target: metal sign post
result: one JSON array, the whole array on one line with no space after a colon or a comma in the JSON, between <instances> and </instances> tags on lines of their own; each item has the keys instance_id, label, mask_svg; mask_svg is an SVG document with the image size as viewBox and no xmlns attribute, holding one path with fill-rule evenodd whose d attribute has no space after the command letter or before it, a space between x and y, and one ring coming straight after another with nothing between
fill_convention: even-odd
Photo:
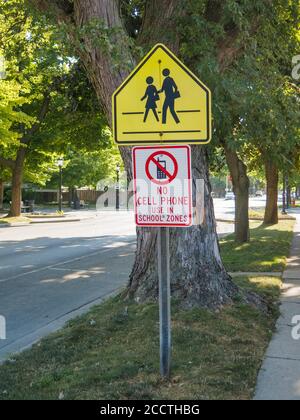
<instances>
[{"instance_id":1,"label":"metal sign post","mask_svg":"<svg viewBox=\"0 0 300 420\"><path fill-rule=\"evenodd\" d=\"M192 203L192 183L191 150L189 146L156 146L154 147L134 147L133 152L134 200L136 219L136 225L157 228L159 295L160 329L160 368L161 376L166 379L170 378L171 356L171 302L170 269L170 227L189 227L193 224Z\"/></svg>"},{"instance_id":2,"label":"metal sign post","mask_svg":"<svg viewBox=\"0 0 300 420\"><path fill-rule=\"evenodd\" d=\"M158 235L158 263L159 285L159 297L160 319L160 372L163 377L168 378L170 374L171 354L171 315L170 270L169 236L169 227L160 227Z\"/></svg>"}]
</instances>

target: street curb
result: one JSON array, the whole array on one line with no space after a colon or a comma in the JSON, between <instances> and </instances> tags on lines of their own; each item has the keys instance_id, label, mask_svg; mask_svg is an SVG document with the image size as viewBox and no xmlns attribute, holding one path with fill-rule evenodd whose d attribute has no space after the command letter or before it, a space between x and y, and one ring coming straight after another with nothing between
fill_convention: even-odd
<instances>
[{"instance_id":1,"label":"street curb","mask_svg":"<svg viewBox=\"0 0 300 420\"><path fill-rule=\"evenodd\" d=\"M239 277L276 277L281 278L283 277L283 273L281 272L229 272L228 274L232 277L234 278Z\"/></svg>"},{"instance_id":2,"label":"street curb","mask_svg":"<svg viewBox=\"0 0 300 420\"><path fill-rule=\"evenodd\" d=\"M45 220L33 220L29 223L32 224L41 224L64 223L79 222L85 219L66 219L68 218L61 220L53 220L49 219Z\"/></svg>"},{"instance_id":3,"label":"street curb","mask_svg":"<svg viewBox=\"0 0 300 420\"><path fill-rule=\"evenodd\" d=\"M279 217L278 219L279 223L281 221L296 221L296 218L295 218L291 216L289 217L283 217L285 218ZM263 218L257 217L250 217L249 220L252 221L259 221L263 222L264 220Z\"/></svg>"},{"instance_id":4,"label":"street curb","mask_svg":"<svg viewBox=\"0 0 300 420\"><path fill-rule=\"evenodd\" d=\"M223 223L227 223L234 224L235 222L235 220L225 219L216 219L216 222ZM280 218L279 217L279 221L296 221L296 218L292 217ZM263 218L255 217L251 217L250 216L249 221L256 221L263 222Z\"/></svg>"},{"instance_id":5,"label":"street curb","mask_svg":"<svg viewBox=\"0 0 300 420\"><path fill-rule=\"evenodd\" d=\"M4 355L0 355L0 366L7 362L15 356L19 355L26 350L30 349L34 345L41 341L44 338L51 334L56 332L65 327L68 322L88 313L93 307L97 306L102 304L109 299L118 295L124 290L124 286L122 286L110 292L67 313L52 321L48 324L25 336L8 345L7 350Z\"/></svg>"},{"instance_id":6,"label":"street curb","mask_svg":"<svg viewBox=\"0 0 300 420\"><path fill-rule=\"evenodd\" d=\"M28 226L32 223L28 223L26 222L24 223L14 223L0 224L0 228L18 227L21 227Z\"/></svg>"},{"instance_id":7,"label":"street curb","mask_svg":"<svg viewBox=\"0 0 300 420\"><path fill-rule=\"evenodd\" d=\"M21 227L28 226L36 224L44 224L65 223L80 222L86 219L64 219L62 220L46 220L34 221L23 223L14 223L0 224L0 229L2 228Z\"/></svg>"}]
</instances>

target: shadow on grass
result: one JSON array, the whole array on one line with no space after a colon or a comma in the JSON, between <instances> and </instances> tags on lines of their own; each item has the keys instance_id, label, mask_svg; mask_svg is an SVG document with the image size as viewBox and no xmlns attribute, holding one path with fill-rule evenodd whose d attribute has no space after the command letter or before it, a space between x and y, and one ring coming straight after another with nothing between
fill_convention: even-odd
<instances>
[{"instance_id":1,"label":"shadow on grass","mask_svg":"<svg viewBox=\"0 0 300 420\"><path fill-rule=\"evenodd\" d=\"M251 230L251 242L243 244L236 243L234 235L230 235L220 242L221 252L224 263L228 271L235 272L243 271L246 272L280 272L284 270L287 258L289 254L293 235L293 229L294 221L282 221L277 225L270 226L262 224L252 229Z\"/></svg>"},{"instance_id":2,"label":"shadow on grass","mask_svg":"<svg viewBox=\"0 0 300 420\"><path fill-rule=\"evenodd\" d=\"M234 282L238 285L240 289L260 295L267 304L268 305L268 309L277 315L279 315L278 308L277 304L274 307L274 302L279 301L281 290L282 282L280 278L272 277L239 277L234 279Z\"/></svg>"}]
</instances>

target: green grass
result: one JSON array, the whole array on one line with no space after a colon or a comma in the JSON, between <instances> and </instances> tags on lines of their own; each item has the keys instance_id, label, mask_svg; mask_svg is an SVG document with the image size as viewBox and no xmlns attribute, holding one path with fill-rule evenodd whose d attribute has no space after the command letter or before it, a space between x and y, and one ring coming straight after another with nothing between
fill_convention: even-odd
<instances>
[{"instance_id":1,"label":"green grass","mask_svg":"<svg viewBox=\"0 0 300 420\"><path fill-rule=\"evenodd\" d=\"M65 216L63 212L62 213L56 212L58 213L46 214L37 214L29 215L28 218L31 219L46 219L61 218L65 218Z\"/></svg>"},{"instance_id":2,"label":"green grass","mask_svg":"<svg viewBox=\"0 0 300 420\"><path fill-rule=\"evenodd\" d=\"M0 367L0 399L6 400L27 399L25 400L56 399L63 395L65 399L125 400L132 399L237 399L250 399L253 395L258 371L273 331L278 313L277 302L280 290L280 280L273 278L244 278L236 280L241 287L258 292L267 298L270 308L269 314L264 314L250 306L241 303L238 299L234 305L216 313L198 309L183 311L175 302L172 306L173 346L172 377L168 383L159 377L159 317L157 304L139 305L132 303L125 303L120 297L109 300L86 315L69 323L63 330L50 336L16 358Z\"/></svg>"},{"instance_id":3,"label":"green grass","mask_svg":"<svg viewBox=\"0 0 300 420\"><path fill-rule=\"evenodd\" d=\"M280 272L284 270L286 263L286 259L289 255L293 232L294 221L287 220L285 221L280 221L278 225L268 226L258 223L253 223L251 231L251 242L240 245L234 241L234 235L227 236L220 242L222 258L228 271L233 272Z\"/></svg>"},{"instance_id":4,"label":"green grass","mask_svg":"<svg viewBox=\"0 0 300 420\"><path fill-rule=\"evenodd\" d=\"M19 223L30 223L30 219L26 217L24 217L20 216L22 217L12 218L7 217L3 218L0 218L0 224L4 224Z\"/></svg>"},{"instance_id":5,"label":"green grass","mask_svg":"<svg viewBox=\"0 0 300 420\"><path fill-rule=\"evenodd\" d=\"M265 210L263 209L249 209L249 216L250 220L255 220L262 221L264 220L264 216ZM291 215L282 215L280 211L278 215L280 221L283 220L295 220L295 218Z\"/></svg>"}]
</instances>

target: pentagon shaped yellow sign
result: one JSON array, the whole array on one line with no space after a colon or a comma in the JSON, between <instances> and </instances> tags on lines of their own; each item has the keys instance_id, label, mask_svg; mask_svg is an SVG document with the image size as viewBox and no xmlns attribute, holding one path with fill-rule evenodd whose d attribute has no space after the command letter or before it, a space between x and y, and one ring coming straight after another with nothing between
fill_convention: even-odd
<instances>
[{"instance_id":1,"label":"pentagon shaped yellow sign","mask_svg":"<svg viewBox=\"0 0 300 420\"><path fill-rule=\"evenodd\" d=\"M169 49L162 44L158 44L150 52L113 95L113 126L114 138L117 144L124 145L178 144L206 144L210 142L212 130L211 123L211 92Z\"/></svg>"}]
</instances>

